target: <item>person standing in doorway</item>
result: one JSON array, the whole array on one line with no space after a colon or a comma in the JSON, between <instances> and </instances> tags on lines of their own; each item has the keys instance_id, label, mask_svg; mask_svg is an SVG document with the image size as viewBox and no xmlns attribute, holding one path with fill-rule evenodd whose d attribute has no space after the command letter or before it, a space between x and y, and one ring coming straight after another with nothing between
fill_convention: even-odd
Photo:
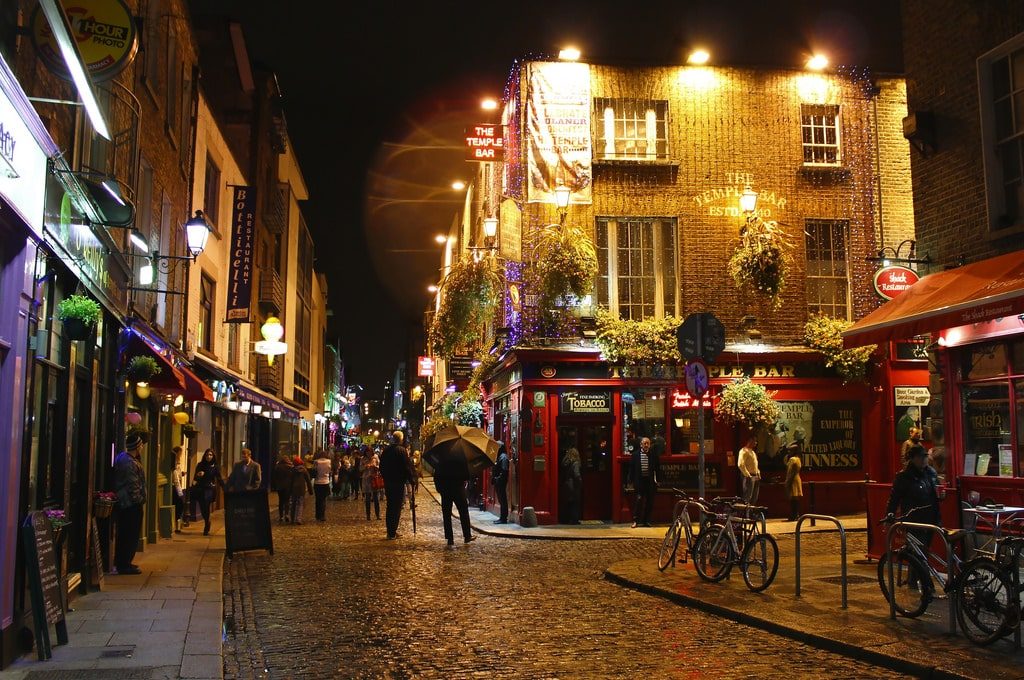
<instances>
[{"instance_id":1,"label":"person standing in doorway","mask_svg":"<svg viewBox=\"0 0 1024 680\"><path fill-rule=\"evenodd\" d=\"M141 570L132 561L137 551L143 517L143 509L146 502L146 483L145 472L140 460L144 442L140 433L132 432L127 435L125 441L125 449L115 458L113 467L114 487L117 499L116 535L114 565L119 575L140 574Z\"/></svg>"},{"instance_id":2,"label":"person standing in doorway","mask_svg":"<svg viewBox=\"0 0 1024 680\"><path fill-rule=\"evenodd\" d=\"M171 475L172 497L172 502L174 507L175 519L174 533L182 533L182 526L185 507L185 492L186 486L185 481L186 477L185 466L182 455L182 446L176 446L172 448L173 468Z\"/></svg>"},{"instance_id":3,"label":"person standing in doorway","mask_svg":"<svg viewBox=\"0 0 1024 680\"><path fill-rule=\"evenodd\" d=\"M386 499L386 523L387 539L393 540L399 537L397 532L405 496L405 489L407 484L412 482L411 467L408 451L403 445L404 435L403 431L394 431L392 443L385 449L380 458L380 471L384 481L384 491Z\"/></svg>"},{"instance_id":4,"label":"person standing in doorway","mask_svg":"<svg viewBox=\"0 0 1024 680\"><path fill-rule=\"evenodd\" d=\"M563 488L566 494L566 513L565 524L580 524L581 475L581 463L579 450L573 445L566 451L562 463Z\"/></svg>"},{"instance_id":5,"label":"person standing in doorway","mask_svg":"<svg viewBox=\"0 0 1024 680\"><path fill-rule=\"evenodd\" d=\"M491 481L494 486L497 499L500 509L499 519L494 523L501 524L506 524L508 521L508 498L507 487L509 471L509 460L504 442L499 447L497 459L491 475Z\"/></svg>"},{"instance_id":6,"label":"person standing in doorway","mask_svg":"<svg viewBox=\"0 0 1024 680\"><path fill-rule=\"evenodd\" d=\"M279 523L290 522L291 517L290 506L290 501L292 477L292 470L293 466L286 455L280 454L273 471L272 482L274 489L278 496Z\"/></svg>"},{"instance_id":7,"label":"person standing in doorway","mask_svg":"<svg viewBox=\"0 0 1024 680\"><path fill-rule=\"evenodd\" d=\"M293 462L290 492L290 505L291 523L296 524L302 524L302 518L304 513L305 497L313 493L312 481L307 467L301 457L295 456Z\"/></svg>"},{"instance_id":8,"label":"person standing in doorway","mask_svg":"<svg viewBox=\"0 0 1024 680\"><path fill-rule=\"evenodd\" d=\"M803 494L802 489L802 482L800 474L802 465L801 458L801 447L798 441L793 443L787 449L785 492L790 503L789 521L796 521L800 514L800 505Z\"/></svg>"},{"instance_id":9,"label":"person standing in doorway","mask_svg":"<svg viewBox=\"0 0 1024 680\"><path fill-rule=\"evenodd\" d=\"M228 491L237 492L251 490L258 490L262 484L261 466L253 460L251 449L246 448L241 449L242 456L242 460L236 463L228 479L227 485Z\"/></svg>"},{"instance_id":10,"label":"person standing in doorway","mask_svg":"<svg viewBox=\"0 0 1024 680\"><path fill-rule=\"evenodd\" d=\"M742 479L742 493L744 501L748 504L756 504L759 495L760 475L756 449L756 438L752 435L747 438L744 446L740 449L737 463Z\"/></svg>"},{"instance_id":11,"label":"person standing in doorway","mask_svg":"<svg viewBox=\"0 0 1024 680\"><path fill-rule=\"evenodd\" d=\"M204 530L203 535L209 535L211 526L210 519L211 505L214 500L217 488L224 488L223 478L213 450L209 448L204 451L203 457L197 464L194 475L194 484L197 492L200 509L204 522Z\"/></svg>"},{"instance_id":12,"label":"person standing in doorway","mask_svg":"<svg viewBox=\"0 0 1024 680\"><path fill-rule=\"evenodd\" d=\"M316 521L326 521L326 501L329 494L333 465L331 460L322 449L315 455L313 473L314 477L315 511Z\"/></svg>"},{"instance_id":13,"label":"person standing in doorway","mask_svg":"<svg viewBox=\"0 0 1024 680\"><path fill-rule=\"evenodd\" d=\"M659 471L660 463L659 458L651 454L651 438L645 437L640 440L639 446L635 447L631 459L630 473L636 490L636 499L633 512L633 529L641 525L650 527L650 517L653 507L657 485L657 475Z\"/></svg>"}]
</instances>

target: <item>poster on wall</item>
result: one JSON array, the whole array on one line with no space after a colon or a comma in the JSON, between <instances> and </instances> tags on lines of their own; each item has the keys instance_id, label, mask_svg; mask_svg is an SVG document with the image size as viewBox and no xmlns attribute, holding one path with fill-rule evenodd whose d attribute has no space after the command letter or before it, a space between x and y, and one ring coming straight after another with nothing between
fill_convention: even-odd
<instances>
[{"instance_id":1,"label":"poster on wall","mask_svg":"<svg viewBox=\"0 0 1024 680\"><path fill-rule=\"evenodd\" d=\"M592 173L590 72L588 64L558 62L535 63L530 69L527 111L528 157L527 201L554 203L554 190L559 184L571 188L570 203L591 204Z\"/></svg>"},{"instance_id":2,"label":"poster on wall","mask_svg":"<svg viewBox=\"0 0 1024 680\"><path fill-rule=\"evenodd\" d=\"M998 466L1000 477L1013 477L1013 459L1012 446L1009 444L998 444L999 461Z\"/></svg>"},{"instance_id":3,"label":"poster on wall","mask_svg":"<svg viewBox=\"0 0 1024 680\"><path fill-rule=\"evenodd\" d=\"M895 438L897 442L903 442L910 438L910 431L912 427L921 429L923 424L928 422L929 409L928 405L932 398L927 386L895 386L894 391L894 408Z\"/></svg>"},{"instance_id":4,"label":"poster on wall","mask_svg":"<svg viewBox=\"0 0 1024 680\"><path fill-rule=\"evenodd\" d=\"M803 454L802 463L805 468L820 470L857 470L862 468L863 462L861 439L861 403L854 401L803 401L799 402L778 402L782 416L769 431L761 435L757 445L765 469L784 469L784 451L792 445L798 445Z\"/></svg>"}]
</instances>

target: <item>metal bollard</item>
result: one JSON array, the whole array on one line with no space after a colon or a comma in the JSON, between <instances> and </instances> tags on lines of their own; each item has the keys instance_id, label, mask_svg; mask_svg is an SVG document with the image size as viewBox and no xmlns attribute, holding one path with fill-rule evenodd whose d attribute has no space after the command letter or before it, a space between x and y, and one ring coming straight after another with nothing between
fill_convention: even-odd
<instances>
[{"instance_id":1,"label":"metal bollard","mask_svg":"<svg viewBox=\"0 0 1024 680\"><path fill-rule=\"evenodd\" d=\"M803 514L798 519L795 531L796 558L795 573L795 596L800 598L801 590L801 557L800 540L802 524L806 520L810 519L814 527L814 520L832 521L837 527L841 537L841 608L846 610L848 605L847 590L847 545L845 529L840 520L832 516L816 514Z\"/></svg>"}]
</instances>

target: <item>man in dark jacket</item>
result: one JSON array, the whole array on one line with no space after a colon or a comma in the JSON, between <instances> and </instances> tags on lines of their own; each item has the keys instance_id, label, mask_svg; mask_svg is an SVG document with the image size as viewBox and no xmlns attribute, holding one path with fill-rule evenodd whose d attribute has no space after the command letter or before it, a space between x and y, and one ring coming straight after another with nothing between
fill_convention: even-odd
<instances>
[{"instance_id":1,"label":"man in dark jacket","mask_svg":"<svg viewBox=\"0 0 1024 680\"><path fill-rule=\"evenodd\" d=\"M117 516L114 564L118 574L140 574L141 570L132 562L137 550L143 517L143 507L146 501L146 485L145 472L140 462L141 452L144 442L140 433L128 433L125 442L125 449L115 458L113 473L115 491L117 496Z\"/></svg>"},{"instance_id":2,"label":"man in dark jacket","mask_svg":"<svg viewBox=\"0 0 1024 680\"><path fill-rule=\"evenodd\" d=\"M891 515L898 507L905 516L905 521L929 524L936 524L940 523L939 505L938 476L934 469L927 464L927 453L923 446L911 446L907 452L907 463L905 469L895 476L886 512ZM927 543L927 531L925 537Z\"/></svg>"},{"instance_id":3,"label":"man in dark jacket","mask_svg":"<svg viewBox=\"0 0 1024 680\"><path fill-rule=\"evenodd\" d=\"M384 488L386 500L386 521L387 539L393 540L399 537L397 531L403 504L406 484L413 481L410 473L411 465L407 450L403 445L404 433L396 430L393 434L393 441L380 456L379 470L384 480Z\"/></svg>"},{"instance_id":4,"label":"man in dark jacket","mask_svg":"<svg viewBox=\"0 0 1024 680\"><path fill-rule=\"evenodd\" d=\"M633 482L636 492L636 497L633 514L634 519L632 527L642 526L650 526L650 517L653 507L658 482L657 478L660 471L660 457L654 454L652 450L652 442L650 438L644 437L632 453L630 467L630 478Z\"/></svg>"},{"instance_id":5,"label":"man in dark jacket","mask_svg":"<svg viewBox=\"0 0 1024 680\"><path fill-rule=\"evenodd\" d=\"M491 474L491 478L500 508L500 518L494 523L503 524L508 523L508 502L507 487L509 467L509 460L505 445L502 443L499 447L497 460Z\"/></svg>"},{"instance_id":6,"label":"man in dark jacket","mask_svg":"<svg viewBox=\"0 0 1024 680\"><path fill-rule=\"evenodd\" d=\"M461 460L454 456L450 456L439 461L434 471L434 480L435 486L441 497L441 504L443 519L444 531L448 546L454 546L454 537L452 523L452 508L453 504L458 510L465 544L475 540L471 528L465 486L471 475L465 460Z\"/></svg>"},{"instance_id":7,"label":"man in dark jacket","mask_svg":"<svg viewBox=\"0 0 1024 680\"><path fill-rule=\"evenodd\" d=\"M281 454L273 470L272 479L272 485L278 496L279 523L283 523L290 520L290 498L292 481L293 467L287 456L283 454Z\"/></svg>"},{"instance_id":8,"label":"man in dark jacket","mask_svg":"<svg viewBox=\"0 0 1024 680\"><path fill-rule=\"evenodd\" d=\"M236 463L231 473L228 478L227 485L229 491L236 492L251 490L258 490L262 484L261 468L260 464L254 461L252 455L251 450L247 448L241 450L242 456L242 460Z\"/></svg>"}]
</instances>

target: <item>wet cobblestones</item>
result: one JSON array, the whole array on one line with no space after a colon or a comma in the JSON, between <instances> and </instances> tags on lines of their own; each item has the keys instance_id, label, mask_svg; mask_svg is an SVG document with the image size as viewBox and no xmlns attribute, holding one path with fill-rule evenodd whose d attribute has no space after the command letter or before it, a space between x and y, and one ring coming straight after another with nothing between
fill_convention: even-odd
<instances>
[{"instance_id":1,"label":"wet cobblestones","mask_svg":"<svg viewBox=\"0 0 1024 680\"><path fill-rule=\"evenodd\" d=\"M275 556L259 552L239 554L225 564L225 678L432 677L656 677L746 678L814 677L843 678L893 677L890 672L616 586L602 579L605 566L623 559L656 555L658 544L650 540L568 541L526 540L481 536L471 544L445 548L437 504L421 492L418 513L418 534L413 535L406 508L399 541L386 541L383 521L365 521L360 502L330 501L327 523L274 526ZM828 550L834 537L805 537L803 550Z\"/></svg>"}]
</instances>

